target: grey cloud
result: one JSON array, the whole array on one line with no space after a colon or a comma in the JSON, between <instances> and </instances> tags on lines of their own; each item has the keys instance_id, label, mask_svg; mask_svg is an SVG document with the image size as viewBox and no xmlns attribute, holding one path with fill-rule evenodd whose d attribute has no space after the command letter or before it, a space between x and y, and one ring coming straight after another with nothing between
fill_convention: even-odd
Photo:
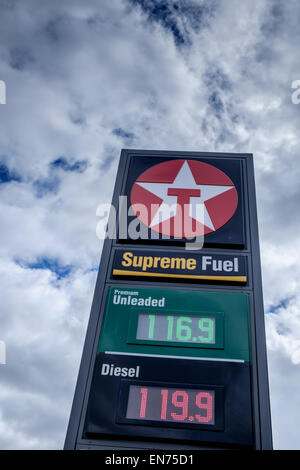
<instances>
[{"instance_id":1,"label":"grey cloud","mask_svg":"<svg viewBox=\"0 0 300 470\"><path fill-rule=\"evenodd\" d=\"M21 48L13 48L10 52L10 63L11 67L20 71L24 70L29 65L34 62L34 58L33 57L29 51L25 49L20 47Z\"/></svg>"},{"instance_id":2,"label":"grey cloud","mask_svg":"<svg viewBox=\"0 0 300 470\"><path fill-rule=\"evenodd\" d=\"M0 162L0 184L7 183L13 181L19 181L19 183L22 179L21 175L17 173L17 171L8 167L4 162Z\"/></svg>"},{"instance_id":3,"label":"grey cloud","mask_svg":"<svg viewBox=\"0 0 300 470\"><path fill-rule=\"evenodd\" d=\"M53 169L61 169L64 171L76 172L81 173L85 171L87 167L88 163L86 160L80 160L74 161L70 160L63 156L56 159L50 163L50 167Z\"/></svg>"},{"instance_id":4,"label":"grey cloud","mask_svg":"<svg viewBox=\"0 0 300 470\"><path fill-rule=\"evenodd\" d=\"M40 178L35 181L34 181L33 185L37 197L40 198L52 193L57 194L59 189L60 183L60 179L55 175L49 175L48 177L44 178Z\"/></svg>"},{"instance_id":5,"label":"grey cloud","mask_svg":"<svg viewBox=\"0 0 300 470\"><path fill-rule=\"evenodd\" d=\"M191 39L190 34L191 30L197 32L202 28L206 27L213 16L213 13L216 7L216 2L214 1L209 3L203 2L196 2L191 0L175 1L138 0L128 0L132 5L140 7L147 16L149 21L158 23L171 33L177 46L187 45L191 43Z\"/></svg>"}]
</instances>

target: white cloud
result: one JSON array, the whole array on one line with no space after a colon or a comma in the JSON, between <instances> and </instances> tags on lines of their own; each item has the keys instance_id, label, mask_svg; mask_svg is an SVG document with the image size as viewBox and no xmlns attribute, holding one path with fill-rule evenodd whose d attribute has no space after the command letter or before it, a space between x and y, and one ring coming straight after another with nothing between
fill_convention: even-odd
<instances>
[{"instance_id":1,"label":"white cloud","mask_svg":"<svg viewBox=\"0 0 300 470\"><path fill-rule=\"evenodd\" d=\"M69 277L58 281L55 275L46 270L22 268L11 261L3 259L0 266L0 281L2 289L0 322L1 326L1 339L6 342L7 363L1 367L0 407L0 427L6 427L7 432L0 434L0 448L49 448L62 447L67 425L83 343L89 309L95 281L95 271L78 271Z\"/></svg>"}]
</instances>

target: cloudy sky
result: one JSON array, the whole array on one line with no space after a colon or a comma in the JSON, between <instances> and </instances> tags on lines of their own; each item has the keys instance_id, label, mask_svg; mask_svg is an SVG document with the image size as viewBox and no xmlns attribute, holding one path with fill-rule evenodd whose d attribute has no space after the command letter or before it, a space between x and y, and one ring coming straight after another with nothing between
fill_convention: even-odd
<instances>
[{"instance_id":1,"label":"cloudy sky","mask_svg":"<svg viewBox=\"0 0 300 470\"><path fill-rule=\"evenodd\" d=\"M121 148L235 152L254 153L262 261L274 446L278 449L300 449L300 223L299 218L300 186L300 106L292 102L292 82L300 79L300 8L298 0L163 0L51 0L0 0L0 80L4 80L7 88L6 105L0 104L0 287L0 339L6 342L8 364L0 366L0 449L59 449L63 446L92 298L102 245L96 234L98 204L110 201Z\"/></svg>"}]
</instances>

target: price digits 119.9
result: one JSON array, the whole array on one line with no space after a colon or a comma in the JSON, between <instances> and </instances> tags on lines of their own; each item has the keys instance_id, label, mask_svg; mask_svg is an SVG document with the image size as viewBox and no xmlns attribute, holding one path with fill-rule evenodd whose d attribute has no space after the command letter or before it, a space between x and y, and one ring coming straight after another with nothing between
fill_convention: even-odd
<instances>
[{"instance_id":1,"label":"price digits 119.9","mask_svg":"<svg viewBox=\"0 0 300 470\"><path fill-rule=\"evenodd\" d=\"M214 416L214 405L215 395L213 390L180 389L152 386L148 387L144 386L130 385L127 409L126 418L131 419L138 419L156 421L165 421L170 422L213 425L215 421Z\"/></svg>"}]
</instances>

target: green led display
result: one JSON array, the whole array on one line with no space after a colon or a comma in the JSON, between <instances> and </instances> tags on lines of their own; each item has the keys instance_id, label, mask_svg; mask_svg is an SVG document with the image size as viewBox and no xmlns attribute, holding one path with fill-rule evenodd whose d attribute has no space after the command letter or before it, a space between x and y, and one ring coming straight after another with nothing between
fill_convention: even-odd
<instances>
[{"instance_id":1,"label":"green led display","mask_svg":"<svg viewBox=\"0 0 300 470\"><path fill-rule=\"evenodd\" d=\"M212 317L194 316L145 314L138 314L138 322L136 335L136 339L149 340L189 343L190 342L194 343L213 344L215 343L215 319Z\"/></svg>"}]
</instances>

